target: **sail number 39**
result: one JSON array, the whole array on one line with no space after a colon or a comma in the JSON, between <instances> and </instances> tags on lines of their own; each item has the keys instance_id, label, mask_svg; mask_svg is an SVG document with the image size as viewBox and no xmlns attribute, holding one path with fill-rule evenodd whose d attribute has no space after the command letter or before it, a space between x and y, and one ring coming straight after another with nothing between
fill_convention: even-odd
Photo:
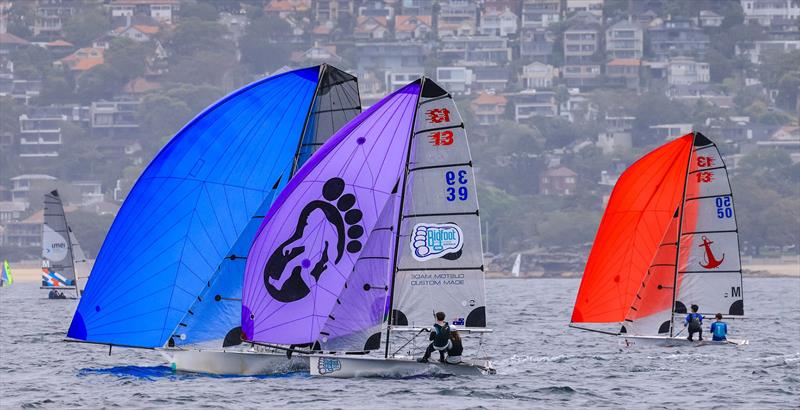
<instances>
[{"instance_id":1,"label":"sail number 39","mask_svg":"<svg viewBox=\"0 0 800 410\"><path fill-rule=\"evenodd\" d=\"M720 219L729 218L733 217L733 212L731 200L731 196L727 196L723 197L718 197L715 201L717 217Z\"/></svg>"},{"instance_id":2,"label":"sail number 39","mask_svg":"<svg viewBox=\"0 0 800 410\"><path fill-rule=\"evenodd\" d=\"M459 170L457 173L453 171L447 171L445 174L445 179L448 186L446 189L446 199L451 202L456 200L465 201L468 197L468 189L466 185L468 181L467 178L467 170Z\"/></svg>"}]
</instances>

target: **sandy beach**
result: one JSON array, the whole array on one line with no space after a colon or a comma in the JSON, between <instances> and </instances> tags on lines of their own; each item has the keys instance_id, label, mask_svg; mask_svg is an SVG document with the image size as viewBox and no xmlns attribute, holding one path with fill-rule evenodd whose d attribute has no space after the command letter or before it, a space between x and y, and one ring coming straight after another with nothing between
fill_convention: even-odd
<instances>
[{"instance_id":1,"label":"sandy beach","mask_svg":"<svg viewBox=\"0 0 800 410\"><path fill-rule=\"evenodd\" d=\"M800 278L800 264L794 263L783 263L779 264L747 264L743 265L745 277L755 276L764 277L793 277ZM18 266L11 264L11 268L15 281L22 282L37 282L41 280L41 269L26 262L25 264ZM512 275L508 272L487 272L486 279L507 278ZM522 273L521 278L538 278L543 277L543 272L534 272L530 273ZM562 277L579 277L582 272L565 272L560 275Z\"/></svg>"}]
</instances>

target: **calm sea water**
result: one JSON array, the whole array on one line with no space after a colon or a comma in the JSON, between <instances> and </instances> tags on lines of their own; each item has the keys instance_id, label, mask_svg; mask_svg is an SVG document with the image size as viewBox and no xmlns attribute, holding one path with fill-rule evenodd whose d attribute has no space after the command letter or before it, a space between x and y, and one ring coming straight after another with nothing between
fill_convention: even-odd
<instances>
[{"instance_id":1,"label":"calm sea water","mask_svg":"<svg viewBox=\"0 0 800 410\"><path fill-rule=\"evenodd\" d=\"M435 404L444 408L506 408L601 407L620 408L800 408L800 280L788 278L746 278L745 283L746 310L750 320L731 322L732 333L750 338L750 346L741 347L642 348L622 350L611 337L566 328L578 283L577 279L487 280L490 318L496 331L488 341L498 372L496 376L477 378L362 379L354 380L318 379L299 374L270 377L216 377L172 373L155 352L115 348L111 357L103 347L61 342L76 301L48 300L35 284L20 284L0 290L0 408L120 407L125 408L272 408L424 408Z\"/></svg>"}]
</instances>

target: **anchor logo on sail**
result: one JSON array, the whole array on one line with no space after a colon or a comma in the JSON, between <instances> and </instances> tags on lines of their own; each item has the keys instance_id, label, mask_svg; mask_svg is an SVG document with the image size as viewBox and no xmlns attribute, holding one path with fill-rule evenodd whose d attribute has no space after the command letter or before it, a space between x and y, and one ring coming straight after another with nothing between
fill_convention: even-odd
<instances>
[{"instance_id":1,"label":"anchor logo on sail","mask_svg":"<svg viewBox=\"0 0 800 410\"><path fill-rule=\"evenodd\" d=\"M704 261L706 263L700 262L700 265L704 268L708 269L712 269L716 268L722 264L725 258L724 252L721 259L717 260L711 249L710 245L715 242L709 240L706 236L702 236L703 243L698 246L704 248L705 252Z\"/></svg>"}]
</instances>

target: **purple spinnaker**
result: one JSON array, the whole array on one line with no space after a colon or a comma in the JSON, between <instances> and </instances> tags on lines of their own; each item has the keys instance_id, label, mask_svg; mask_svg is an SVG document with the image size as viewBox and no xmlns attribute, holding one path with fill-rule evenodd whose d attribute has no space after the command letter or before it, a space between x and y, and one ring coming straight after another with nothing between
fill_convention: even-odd
<instances>
[{"instance_id":1,"label":"purple spinnaker","mask_svg":"<svg viewBox=\"0 0 800 410\"><path fill-rule=\"evenodd\" d=\"M246 339L257 342L281 344L303 344L316 342L325 323L333 319L331 312L364 247L368 233L372 232L395 187L403 174L420 87L417 81L388 96L354 119L332 137L300 170L281 193L265 217L250 251L246 265L243 292L242 329Z\"/></svg>"}]
</instances>

